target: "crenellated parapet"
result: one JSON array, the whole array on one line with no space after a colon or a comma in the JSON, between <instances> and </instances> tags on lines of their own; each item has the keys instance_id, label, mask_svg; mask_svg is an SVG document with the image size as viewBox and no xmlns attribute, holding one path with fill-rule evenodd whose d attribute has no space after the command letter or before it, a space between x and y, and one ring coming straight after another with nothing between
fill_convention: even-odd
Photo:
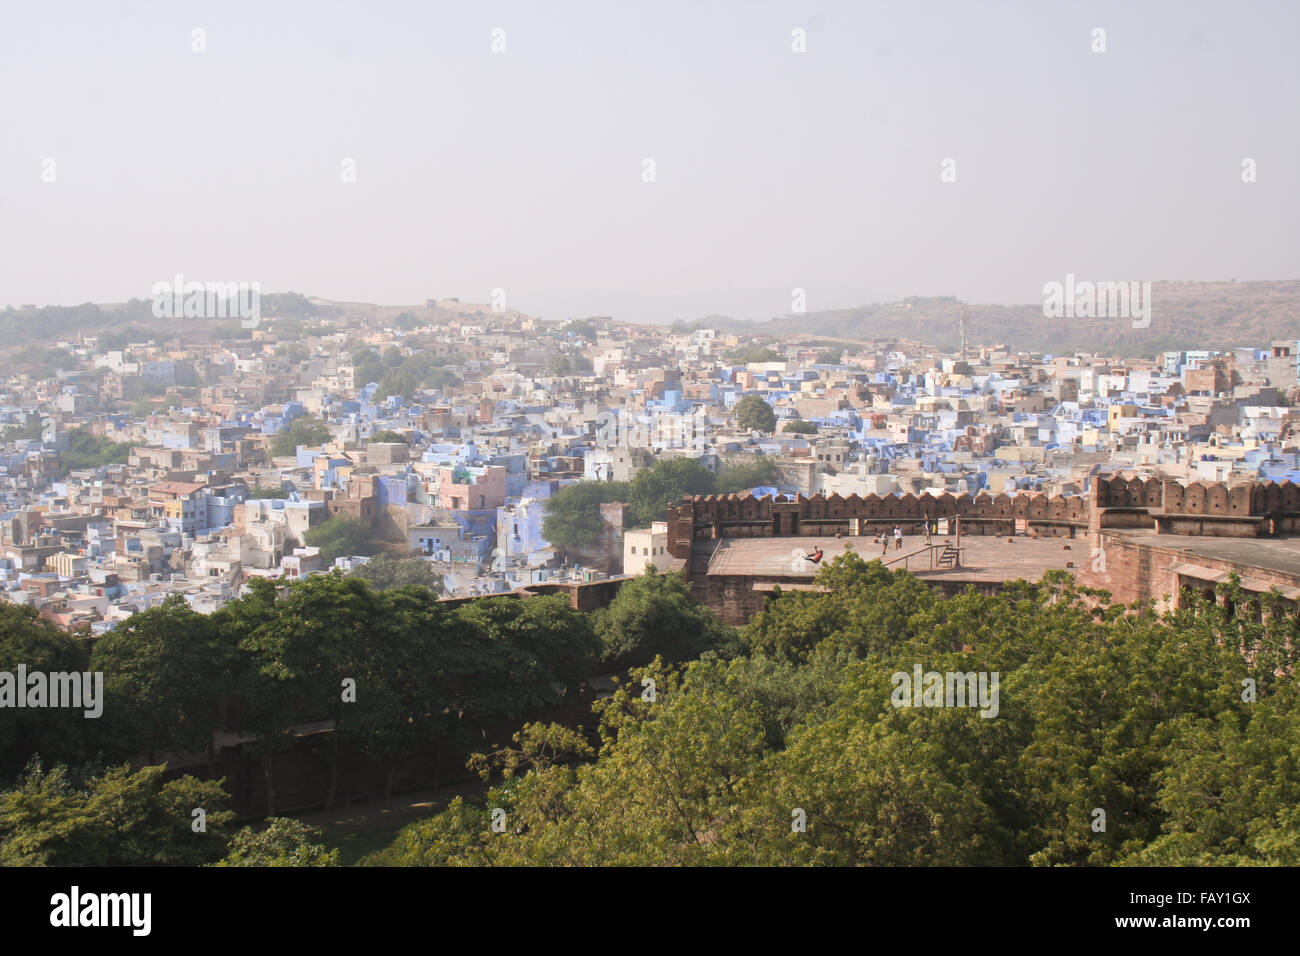
<instances>
[{"instance_id":1,"label":"crenellated parapet","mask_svg":"<svg viewBox=\"0 0 1300 956\"><path fill-rule=\"evenodd\" d=\"M1018 527L1036 535L1073 535L1110 529L1147 529L1170 533L1247 537L1300 531L1300 486L1293 483L1183 483L1155 478L1114 476L1094 478L1090 495L1050 496L1042 493L937 495L797 496L708 495L687 497L667 508L670 552L676 557L689 559L694 542L707 539L782 536L873 535L901 524L912 534L924 520L960 519L963 534L1015 534Z\"/></svg>"}]
</instances>

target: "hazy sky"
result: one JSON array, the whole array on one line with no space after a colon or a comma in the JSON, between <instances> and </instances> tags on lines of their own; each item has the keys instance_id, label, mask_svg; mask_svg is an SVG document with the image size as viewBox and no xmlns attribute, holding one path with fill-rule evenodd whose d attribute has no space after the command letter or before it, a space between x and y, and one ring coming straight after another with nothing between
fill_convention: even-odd
<instances>
[{"instance_id":1,"label":"hazy sky","mask_svg":"<svg viewBox=\"0 0 1300 956\"><path fill-rule=\"evenodd\" d=\"M342 300L410 303L447 295L484 303L502 287L508 306L552 318L604 313L632 321L668 321L716 312L761 319L791 311L791 288L805 288L809 311L912 295L952 295L975 302L1039 302L1048 280L1294 279L1300 271L1300 4L1293 2L949 3L651 2L138 2L5 2L0 48L0 305L146 299L153 284L179 272L192 281L260 281L263 292L292 290ZM1242 159L1255 160L1257 182L1242 183ZM955 159L956 182L941 182L941 163ZM806 29L806 53L792 51L794 29ZM195 28L205 30L206 52L193 52ZM1105 53L1092 52L1097 27L1105 30ZM654 159L655 182L643 182L644 159ZM504 30L504 53L491 50L496 29ZM355 161L355 182L342 181L347 158Z\"/></svg>"}]
</instances>

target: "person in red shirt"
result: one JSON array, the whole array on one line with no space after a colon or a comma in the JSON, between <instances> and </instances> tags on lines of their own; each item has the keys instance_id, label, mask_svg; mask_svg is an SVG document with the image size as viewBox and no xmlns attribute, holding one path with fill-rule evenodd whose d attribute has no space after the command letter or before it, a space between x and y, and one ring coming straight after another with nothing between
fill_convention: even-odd
<instances>
[{"instance_id":1,"label":"person in red shirt","mask_svg":"<svg viewBox=\"0 0 1300 956\"><path fill-rule=\"evenodd\" d=\"M819 564L823 557L823 551L820 544L813 553L805 555L806 560L812 561L815 564Z\"/></svg>"}]
</instances>

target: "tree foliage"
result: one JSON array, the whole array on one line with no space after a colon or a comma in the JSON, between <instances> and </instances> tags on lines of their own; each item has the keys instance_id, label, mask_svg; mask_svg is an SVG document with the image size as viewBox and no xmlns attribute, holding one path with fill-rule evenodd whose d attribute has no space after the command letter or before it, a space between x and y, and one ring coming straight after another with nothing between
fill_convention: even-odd
<instances>
[{"instance_id":1,"label":"tree foliage","mask_svg":"<svg viewBox=\"0 0 1300 956\"><path fill-rule=\"evenodd\" d=\"M106 437L93 435L89 430L80 428L71 430L68 436L69 448L60 454L64 470L98 467L104 465L125 463L128 459L131 443L116 443Z\"/></svg>"},{"instance_id":2,"label":"tree foliage","mask_svg":"<svg viewBox=\"0 0 1300 956\"><path fill-rule=\"evenodd\" d=\"M292 818L270 817L261 828L244 827L231 838L227 855L215 864L220 867L329 867L338 865L339 850L330 849L315 841L319 839L319 830Z\"/></svg>"},{"instance_id":3,"label":"tree foliage","mask_svg":"<svg viewBox=\"0 0 1300 956\"><path fill-rule=\"evenodd\" d=\"M365 579L377 590L415 586L429 589L434 595L442 594L443 578L434 569L430 562L417 557L400 557L387 552L380 552L352 570L351 575Z\"/></svg>"},{"instance_id":4,"label":"tree foliage","mask_svg":"<svg viewBox=\"0 0 1300 956\"><path fill-rule=\"evenodd\" d=\"M781 430L784 433L808 435L819 433L816 425L810 422L800 419L792 419L785 422Z\"/></svg>"},{"instance_id":5,"label":"tree foliage","mask_svg":"<svg viewBox=\"0 0 1300 956\"><path fill-rule=\"evenodd\" d=\"M67 866L198 865L218 860L225 849L225 830L235 814L223 808L226 798L219 781L202 781L190 776L164 782L165 766L147 766L133 772L129 765L117 766L78 785L65 767L45 771L35 763L13 789L0 793L0 866ZM204 829L194 829L195 809L204 812Z\"/></svg>"},{"instance_id":6,"label":"tree foliage","mask_svg":"<svg viewBox=\"0 0 1300 956\"><path fill-rule=\"evenodd\" d=\"M726 461L716 476L713 493L722 494L740 493L758 487L773 486L778 485L781 477L779 468L773 459L761 456L750 456L748 460L741 458L734 458Z\"/></svg>"},{"instance_id":7,"label":"tree foliage","mask_svg":"<svg viewBox=\"0 0 1300 956\"><path fill-rule=\"evenodd\" d=\"M204 752L212 743L212 728L217 718L225 672L233 665L233 652L212 631L212 618L192 611L180 595L172 595L159 607L135 614L98 640L91 655L91 670L105 673L105 710L112 714L113 735L110 742L120 759L142 754L150 761L164 753Z\"/></svg>"},{"instance_id":8,"label":"tree foliage","mask_svg":"<svg viewBox=\"0 0 1300 956\"><path fill-rule=\"evenodd\" d=\"M360 519L337 515L304 532L304 540L308 546L320 548L321 558L329 565L337 558L344 556L361 556L374 555L379 549L373 538L373 530L368 523Z\"/></svg>"},{"instance_id":9,"label":"tree foliage","mask_svg":"<svg viewBox=\"0 0 1300 956\"><path fill-rule=\"evenodd\" d=\"M782 362L786 359L782 354L762 345L753 344L738 347L727 352L723 357L725 362L734 365L753 363Z\"/></svg>"},{"instance_id":10,"label":"tree foliage","mask_svg":"<svg viewBox=\"0 0 1300 956\"><path fill-rule=\"evenodd\" d=\"M0 713L0 781L13 780L33 754L40 754L49 764L82 761L93 751L93 743L87 735L87 725L96 723L83 717L84 712L69 708L16 708L11 701ZM17 676L21 665L30 673L78 673L88 671L89 647L85 641L71 635L39 616L35 608L0 602L0 672ZM20 694L26 688L15 688Z\"/></svg>"},{"instance_id":11,"label":"tree foliage","mask_svg":"<svg viewBox=\"0 0 1300 956\"><path fill-rule=\"evenodd\" d=\"M644 665L658 656L670 662L690 661L707 651L728 645L731 629L721 624L711 611L691 596L688 584L682 574L662 574L655 572L653 565L648 565L646 574L627 581L607 608L601 610L597 617L597 628L606 662L612 666Z\"/></svg>"},{"instance_id":12,"label":"tree foliage","mask_svg":"<svg viewBox=\"0 0 1300 956\"><path fill-rule=\"evenodd\" d=\"M288 427L278 432L273 436L270 447L271 454L278 457L293 456L298 446L316 447L330 440L330 432L327 424L320 419L313 416L303 416L293 420Z\"/></svg>"},{"instance_id":13,"label":"tree foliage","mask_svg":"<svg viewBox=\"0 0 1300 956\"><path fill-rule=\"evenodd\" d=\"M776 421L775 413L772 408L764 399L757 395L746 395L737 401L733 408L733 413L739 426L744 429L753 431L768 432L775 431Z\"/></svg>"},{"instance_id":14,"label":"tree foliage","mask_svg":"<svg viewBox=\"0 0 1300 956\"><path fill-rule=\"evenodd\" d=\"M600 512L600 504L629 500L631 488L628 482L605 482L583 481L559 489L546 502L546 513L543 523L543 536L551 545L566 550L582 550L595 546L604 525Z\"/></svg>"},{"instance_id":15,"label":"tree foliage","mask_svg":"<svg viewBox=\"0 0 1300 956\"><path fill-rule=\"evenodd\" d=\"M637 473L631 484L630 497L633 519L637 526L648 526L651 522L664 520L667 503L676 504L683 496L713 493L715 476L696 460L687 458L660 459Z\"/></svg>"},{"instance_id":16,"label":"tree foliage","mask_svg":"<svg viewBox=\"0 0 1300 956\"><path fill-rule=\"evenodd\" d=\"M750 461L738 460L726 463L717 475L692 458L662 458L638 472L632 482L580 482L561 489L547 501L543 535L549 543L564 550L579 551L594 547L604 526L599 506L611 502L626 502L630 508L626 519L632 527L646 527L665 518L666 506L686 496L739 492L760 486L777 484L779 471L774 461L758 457Z\"/></svg>"},{"instance_id":17,"label":"tree foliage","mask_svg":"<svg viewBox=\"0 0 1300 956\"><path fill-rule=\"evenodd\" d=\"M1109 605L1104 594L1078 589L1066 573L1049 573L1039 584L1012 583L996 596L967 593L946 600L909 575L845 553L818 572L819 590L774 595L765 611L741 632L747 655L710 654L673 671L656 662L597 705L599 750L568 728L527 726L507 751L480 757L476 765L499 775L482 809L465 802L406 830L372 862L451 865L1190 865L1295 864L1300 857L1300 704L1294 682L1296 615L1234 618L1212 605L1164 613ZM994 714L986 706L900 706L898 675L910 676L918 666L927 672L1000 676ZM505 810L506 833L492 832L490 807ZM648 636L655 628L637 624L629 632ZM1243 680L1259 690L1257 699L1243 692Z\"/></svg>"}]
</instances>

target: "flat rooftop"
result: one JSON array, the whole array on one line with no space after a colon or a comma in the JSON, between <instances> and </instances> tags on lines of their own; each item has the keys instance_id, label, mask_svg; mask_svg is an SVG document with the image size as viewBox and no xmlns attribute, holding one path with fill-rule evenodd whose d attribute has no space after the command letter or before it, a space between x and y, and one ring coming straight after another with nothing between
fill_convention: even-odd
<instances>
[{"instance_id":1,"label":"flat rooftop","mask_svg":"<svg viewBox=\"0 0 1300 956\"><path fill-rule=\"evenodd\" d=\"M1186 553L1190 557L1201 556L1250 567L1300 577L1300 536L1284 536L1265 538L1237 538L1160 534L1148 531L1111 531L1107 532L1138 543Z\"/></svg>"},{"instance_id":2,"label":"flat rooftop","mask_svg":"<svg viewBox=\"0 0 1300 956\"><path fill-rule=\"evenodd\" d=\"M1075 570L1084 567L1091 556L1086 538L962 536L961 566L952 569L931 567L931 555L924 547L924 539L917 534L904 537L902 550L896 550L892 541L883 559L890 569L905 569L924 579L981 582L997 582L1022 579L1036 582L1047 569ZM823 565L845 550L846 545L866 561L882 559L880 547L871 537L790 536L786 537L732 538L696 541L696 560L708 560L707 574L721 576L778 576L811 581L821 566L803 558L820 546L824 551ZM933 536L934 545L956 544L955 536ZM940 551L933 551L933 559L936 564ZM1065 568L1070 561L1075 569Z\"/></svg>"}]
</instances>

